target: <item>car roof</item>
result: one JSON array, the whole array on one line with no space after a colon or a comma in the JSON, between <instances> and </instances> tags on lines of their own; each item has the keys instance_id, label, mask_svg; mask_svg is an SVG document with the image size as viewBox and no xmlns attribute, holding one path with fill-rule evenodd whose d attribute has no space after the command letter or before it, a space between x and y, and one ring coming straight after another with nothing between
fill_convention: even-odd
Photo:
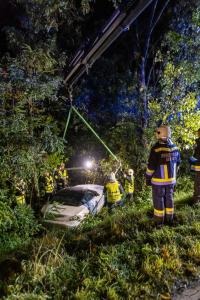
<instances>
[{"instance_id":1,"label":"car roof","mask_svg":"<svg viewBox=\"0 0 200 300\"><path fill-rule=\"evenodd\" d=\"M103 187L102 185L90 184L80 184L82 185L78 185L71 187L71 189L78 190L93 190L98 192L102 192L103 191Z\"/></svg>"},{"instance_id":2,"label":"car roof","mask_svg":"<svg viewBox=\"0 0 200 300\"><path fill-rule=\"evenodd\" d=\"M103 191L103 186L99 185L91 184L80 184L82 185L71 186L73 187L68 187L64 189L60 190L57 193L56 191L57 196L59 194L64 194L68 191L74 191L78 193L82 193L87 190L94 191L98 193L99 194L101 194Z\"/></svg>"}]
</instances>

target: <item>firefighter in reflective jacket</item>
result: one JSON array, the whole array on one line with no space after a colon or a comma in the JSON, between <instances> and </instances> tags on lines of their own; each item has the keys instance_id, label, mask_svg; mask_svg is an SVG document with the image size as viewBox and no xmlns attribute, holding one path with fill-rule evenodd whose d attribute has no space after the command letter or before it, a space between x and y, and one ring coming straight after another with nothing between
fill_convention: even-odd
<instances>
[{"instance_id":1,"label":"firefighter in reflective jacket","mask_svg":"<svg viewBox=\"0 0 200 300\"><path fill-rule=\"evenodd\" d=\"M133 200L134 184L134 173L133 169L128 169L127 174L125 172L124 176L125 180L124 184L124 188L126 195L126 199L131 200Z\"/></svg>"},{"instance_id":2,"label":"firefighter in reflective jacket","mask_svg":"<svg viewBox=\"0 0 200 300\"><path fill-rule=\"evenodd\" d=\"M171 131L169 127L163 125L156 130L156 137L158 141L152 148L149 159L146 173L146 177L147 185L152 185L152 191L154 210L154 216L156 223L159 227L163 225L165 219L168 224L172 224L173 220L174 210L174 204L173 197L174 187L176 183L176 173L177 167L180 163L180 154L178 148L174 145L170 139L171 137Z\"/></svg>"},{"instance_id":3,"label":"firefighter in reflective jacket","mask_svg":"<svg viewBox=\"0 0 200 300\"><path fill-rule=\"evenodd\" d=\"M24 204L26 203L25 198L25 183L23 179L19 179L17 180L16 178L15 190L16 200L17 204L22 205L20 204Z\"/></svg>"},{"instance_id":4,"label":"firefighter in reflective jacket","mask_svg":"<svg viewBox=\"0 0 200 300\"><path fill-rule=\"evenodd\" d=\"M45 200L49 201L51 197L53 192L54 192L54 183L53 176L49 173L51 172L46 171L44 175L45 175L44 178L44 182L45 180L44 184L45 196Z\"/></svg>"},{"instance_id":5,"label":"firefighter in reflective jacket","mask_svg":"<svg viewBox=\"0 0 200 300\"><path fill-rule=\"evenodd\" d=\"M194 203L200 203L200 128L197 133L198 134L198 138L196 140L196 145L193 157L190 157L191 169L191 171L194 171L194 190L193 199Z\"/></svg>"},{"instance_id":6,"label":"firefighter in reflective jacket","mask_svg":"<svg viewBox=\"0 0 200 300\"><path fill-rule=\"evenodd\" d=\"M117 206L122 206L123 204L122 197L122 193L123 195L124 191L120 183L116 180L115 175L114 173L111 173L108 178L108 181L104 187L104 193L106 196L106 201L108 208L109 212L111 212L114 207Z\"/></svg>"},{"instance_id":7,"label":"firefighter in reflective jacket","mask_svg":"<svg viewBox=\"0 0 200 300\"><path fill-rule=\"evenodd\" d=\"M58 169L55 173L56 186L57 190L63 189L63 188L67 187L68 183L68 178L69 178L67 170L64 163L60 163L62 164L58 167Z\"/></svg>"}]
</instances>

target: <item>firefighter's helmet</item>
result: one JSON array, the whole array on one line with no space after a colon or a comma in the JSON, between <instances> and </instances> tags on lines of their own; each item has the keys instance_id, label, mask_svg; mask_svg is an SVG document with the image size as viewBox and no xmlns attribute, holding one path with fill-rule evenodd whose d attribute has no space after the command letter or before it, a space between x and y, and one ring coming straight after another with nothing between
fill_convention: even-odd
<instances>
[{"instance_id":1,"label":"firefighter's helmet","mask_svg":"<svg viewBox=\"0 0 200 300\"><path fill-rule=\"evenodd\" d=\"M108 177L109 181L115 182L116 180L115 173L113 172L111 172Z\"/></svg>"},{"instance_id":2,"label":"firefighter's helmet","mask_svg":"<svg viewBox=\"0 0 200 300\"><path fill-rule=\"evenodd\" d=\"M157 140L162 140L166 141L166 140L171 138L171 130L169 126L164 125L160 126L159 128L157 128L156 132L156 136Z\"/></svg>"},{"instance_id":3,"label":"firefighter's helmet","mask_svg":"<svg viewBox=\"0 0 200 300\"><path fill-rule=\"evenodd\" d=\"M65 167L65 163L63 162L62 161L59 167L60 169L64 169Z\"/></svg>"},{"instance_id":4,"label":"firefighter's helmet","mask_svg":"<svg viewBox=\"0 0 200 300\"><path fill-rule=\"evenodd\" d=\"M131 176L134 174L134 173L133 169L128 169L128 175Z\"/></svg>"}]
</instances>

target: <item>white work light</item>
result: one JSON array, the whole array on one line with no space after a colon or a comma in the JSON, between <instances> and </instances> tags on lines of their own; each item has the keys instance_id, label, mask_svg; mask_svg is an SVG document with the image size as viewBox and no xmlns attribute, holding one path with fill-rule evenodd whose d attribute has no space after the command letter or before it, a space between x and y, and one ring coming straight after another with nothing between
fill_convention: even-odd
<instances>
[{"instance_id":1,"label":"white work light","mask_svg":"<svg viewBox=\"0 0 200 300\"><path fill-rule=\"evenodd\" d=\"M90 169L93 167L93 161L89 160L87 160L87 162L86 160L84 164L85 168Z\"/></svg>"}]
</instances>

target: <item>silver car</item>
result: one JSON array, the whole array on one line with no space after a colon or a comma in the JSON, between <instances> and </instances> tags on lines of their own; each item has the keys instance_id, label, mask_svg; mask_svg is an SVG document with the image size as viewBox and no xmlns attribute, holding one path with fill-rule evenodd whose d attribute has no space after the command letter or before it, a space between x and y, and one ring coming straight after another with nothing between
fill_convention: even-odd
<instances>
[{"instance_id":1,"label":"silver car","mask_svg":"<svg viewBox=\"0 0 200 300\"><path fill-rule=\"evenodd\" d=\"M77 227L80 223L89 213L94 214L98 213L104 205L105 199L103 193L103 186L99 185L91 184L84 184L82 185L78 185L71 187L66 188L59 191L53 195L52 199L43 206L41 210L44 218L44 222L54 224L61 225L67 227Z\"/></svg>"}]
</instances>

